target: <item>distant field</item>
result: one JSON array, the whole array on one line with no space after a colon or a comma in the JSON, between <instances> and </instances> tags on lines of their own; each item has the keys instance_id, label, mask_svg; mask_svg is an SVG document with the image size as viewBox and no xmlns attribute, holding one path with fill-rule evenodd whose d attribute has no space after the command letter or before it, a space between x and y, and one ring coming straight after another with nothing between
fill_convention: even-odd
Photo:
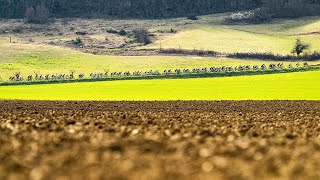
<instances>
[{"instance_id":1,"label":"distant field","mask_svg":"<svg viewBox=\"0 0 320 180\"><path fill-rule=\"evenodd\" d=\"M201 28L193 30L189 30L183 31L172 36L168 37L163 40L149 46L151 48L159 48L160 46L163 48L174 48L191 49L212 50L224 52L254 51L267 51L283 53L289 53L294 43L294 37L284 38L285 37L267 35L263 34L258 34L236 30L219 27L209 27L205 28Z\"/></svg>"},{"instance_id":2,"label":"distant field","mask_svg":"<svg viewBox=\"0 0 320 180\"><path fill-rule=\"evenodd\" d=\"M187 57L183 56L162 56L140 57L110 56L85 54L71 49L65 49L58 47L39 45L4 44L6 45L0 45L0 75L5 81L16 72L20 71L23 76L32 75L34 71L39 71L43 74L59 74L68 73L72 69L76 71L76 74L83 73L88 74L92 72L103 72L105 68L114 71L135 71L139 70L143 71L152 69L161 71L165 69L205 67L229 65L233 66L258 64L259 65L272 63L272 61L248 60L244 60L220 58ZM313 62L310 64L315 64L320 62ZM290 62L284 62L286 65Z\"/></svg>"},{"instance_id":3,"label":"distant field","mask_svg":"<svg viewBox=\"0 0 320 180\"><path fill-rule=\"evenodd\" d=\"M201 21L200 25L181 31L176 34L161 39L152 44L147 46L147 48L170 48L195 49L212 50L226 52L249 51L269 51L275 53L285 53L289 54L297 37L300 37L303 41L311 44L312 46L310 50L320 50L320 44L318 43L320 40L320 17L308 17L290 20L279 20L269 23L254 25L223 25L219 22L212 20L215 19L219 19L219 17L207 16L201 17Z\"/></svg>"},{"instance_id":4,"label":"distant field","mask_svg":"<svg viewBox=\"0 0 320 180\"><path fill-rule=\"evenodd\" d=\"M312 72L305 72L282 74L234 77L214 78L187 79L157 80L138 80L82 83L60 84L38 85L0 87L0 99L13 99L36 100L320 100L320 71L314 71Z\"/></svg>"},{"instance_id":5,"label":"distant field","mask_svg":"<svg viewBox=\"0 0 320 180\"><path fill-rule=\"evenodd\" d=\"M194 30L187 30L168 37L163 40L160 40L153 44L146 47L151 48L160 48L158 47L167 48L196 49L205 50L213 50L223 52L255 51L266 52L270 52L284 54L290 54L292 48L295 42L295 40L298 36L271 35L265 34L255 33L232 29L229 27L224 28L220 27L207 27L205 28L201 28ZM318 42L320 41L320 35L305 35L303 36L299 36L304 42L310 43L312 45L311 50L320 50L320 46Z\"/></svg>"}]
</instances>

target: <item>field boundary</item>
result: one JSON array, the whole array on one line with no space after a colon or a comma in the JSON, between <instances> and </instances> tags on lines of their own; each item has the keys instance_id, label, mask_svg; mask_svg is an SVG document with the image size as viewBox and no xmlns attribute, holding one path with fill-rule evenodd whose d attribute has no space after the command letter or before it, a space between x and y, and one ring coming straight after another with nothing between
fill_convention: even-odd
<instances>
[{"instance_id":1,"label":"field boundary","mask_svg":"<svg viewBox=\"0 0 320 180\"><path fill-rule=\"evenodd\" d=\"M305 67L289 69L257 70L244 71L240 72L241 71L221 72L217 73L213 72L193 74L182 74L160 75L137 76L121 77L109 77L101 78L87 79L89 78L81 79L58 80L40 81L35 81L27 82L29 81L19 82L2 82L1 81L0 86L11 86L26 85L49 84L73 83L84 82L94 82L109 81L132 80L143 80L166 79L177 79L200 78L208 78L223 77L244 76L265 75L269 74L290 73L297 72L316 71L320 71L320 66L308 66L310 67Z\"/></svg>"},{"instance_id":2,"label":"field boundary","mask_svg":"<svg viewBox=\"0 0 320 180\"><path fill-rule=\"evenodd\" d=\"M181 56L204 57L228 58L233 59L252 59L270 61L289 61L287 60L294 61L316 61L320 60L320 52L317 51L304 54L299 56L295 56L290 54L275 54L271 52L222 52L211 50L204 50L192 49L194 50L183 49L167 48L169 49L162 48L164 49L135 49L137 50L131 49L120 50L106 51L100 51L84 50L78 49L83 52L96 55L104 55L127 56Z\"/></svg>"}]
</instances>

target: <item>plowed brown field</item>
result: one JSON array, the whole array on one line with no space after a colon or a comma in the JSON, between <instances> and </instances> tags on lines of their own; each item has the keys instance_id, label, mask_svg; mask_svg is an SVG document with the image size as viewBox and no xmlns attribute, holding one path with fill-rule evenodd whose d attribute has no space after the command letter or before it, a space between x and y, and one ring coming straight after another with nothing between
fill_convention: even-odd
<instances>
[{"instance_id":1,"label":"plowed brown field","mask_svg":"<svg viewBox=\"0 0 320 180\"><path fill-rule=\"evenodd\" d=\"M81 102L20 101L0 101L0 179L271 179L320 179L320 101L244 101L234 102L230 101L212 102L201 101L149 102Z\"/></svg>"}]
</instances>

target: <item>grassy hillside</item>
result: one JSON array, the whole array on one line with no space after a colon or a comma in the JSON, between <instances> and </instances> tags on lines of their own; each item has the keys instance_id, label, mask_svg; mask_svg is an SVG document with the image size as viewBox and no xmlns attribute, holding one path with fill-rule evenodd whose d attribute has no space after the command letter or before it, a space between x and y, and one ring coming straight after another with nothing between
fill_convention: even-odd
<instances>
[{"instance_id":1,"label":"grassy hillside","mask_svg":"<svg viewBox=\"0 0 320 180\"><path fill-rule=\"evenodd\" d=\"M320 83L319 79L320 71L314 71L312 72L302 72L296 73L235 77L213 78L190 79L158 80L136 80L124 81L102 82L59 84L19 86L6 86L0 87L0 99L21 99L44 100L249 100L272 100L276 99L281 100L320 100Z\"/></svg>"},{"instance_id":2,"label":"grassy hillside","mask_svg":"<svg viewBox=\"0 0 320 180\"><path fill-rule=\"evenodd\" d=\"M294 41L294 37L290 37L286 38L278 36L273 36L248 32L226 28L220 27L202 27L195 30L189 30L178 33L163 40L159 41L154 44L149 46L151 48L159 48L160 46L163 48L175 48L190 49L213 50L223 52L255 51L268 51L280 53L290 52L291 48L293 47Z\"/></svg>"},{"instance_id":3,"label":"grassy hillside","mask_svg":"<svg viewBox=\"0 0 320 180\"><path fill-rule=\"evenodd\" d=\"M210 50L227 52L246 51L270 51L274 53L290 53L296 38L300 37L303 41L311 44L310 51L315 50L320 51L320 28L320 17L318 16L293 19L278 19L268 23L258 24L227 25L223 23L223 19L230 14L226 13L203 16L200 16L198 21L194 21L183 18L152 20L116 20L94 19L57 19L52 23L44 25L30 24L26 24L21 20L1 20L0 27L0 45L9 41L9 36L15 42L34 45L38 44L53 45L66 47L87 52L95 52L110 53L110 49L115 50L125 48L131 49L133 48L142 49L147 48L151 49L168 48L196 49L203 50ZM129 32L136 28L144 28L149 30L154 36L152 36L153 43L146 46L135 42L131 37L122 36L106 32L111 29L116 30L124 29ZM73 46L70 42L79 36L83 42L83 47ZM77 35L78 32L86 33L86 35ZM171 29L178 32L172 34Z\"/></svg>"},{"instance_id":4,"label":"grassy hillside","mask_svg":"<svg viewBox=\"0 0 320 180\"><path fill-rule=\"evenodd\" d=\"M174 35L163 38L148 46L148 48L171 48L194 49L213 50L226 52L247 51L269 51L275 53L287 53L289 54L294 44L296 38L299 37L305 42L310 43L312 46L310 50L320 50L320 27L320 17L308 17L291 20L277 20L266 24L250 25L221 25L222 17L212 16L203 16L199 25L192 28L181 31Z\"/></svg>"},{"instance_id":5,"label":"grassy hillside","mask_svg":"<svg viewBox=\"0 0 320 180\"><path fill-rule=\"evenodd\" d=\"M32 75L34 71L39 71L43 74L49 73L50 74L58 74L69 73L69 70L73 69L78 73L83 73L88 74L92 72L104 72L104 69L108 69L111 71L127 71L125 70L134 71L139 70L143 71L148 70L159 70L161 71L165 69L186 68L205 67L229 65L233 66L246 65L252 65L256 64L260 65L264 63L268 64L273 61L244 60L221 58L188 57L182 56L147 56L143 57L115 56L107 56L86 54L70 49L40 45L2 44L4 45L0 45L0 75L4 81L6 80L17 71L20 71L23 76ZM290 62L285 62L283 63L287 64ZM312 62L313 64L319 62Z\"/></svg>"},{"instance_id":6,"label":"grassy hillside","mask_svg":"<svg viewBox=\"0 0 320 180\"><path fill-rule=\"evenodd\" d=\"M75 32L80 31L84 31L88 33L87 37L86 46L81 50L90 50L91 45L104 45L104 38L109 39L109 43L116 44L114 47L118 47L117 41L110 38L118 39L124 37L114 34L106 33L106 24L115 29L126 28L130 30L137 27L148 27L150 31L156 35L154 44L137 48L171 48L194 49L211 50L228 52L245 51L270 51L274 53L289 53L294 43L296 37L301 37L302 41L307 42L311 44L311 49L320 50L320 35L319 33L320 17L307 17L298 19L286 20L277 20L269 23L256 25L226 25L221 23L223 19L227 14L216 14L214 15L202 16L196 21L187 20L182 18L162 20L118 20L114 21L92 20L85 20L77 19L68 21L58 20L55 23L46 25L25 25L18 20L2 21L0 29L10 30L10 24L14 25L8 33L0 34L0 77L5 81L16 72L20 71L24 77L31 74L35 71L40 71L41 74L60 74L69 73L70 70L75 70L76 74L81 73L101 72L105 69L112 71L134 71L139 70L143 71L152 69L162 71L166 69L204 67L229 65L233 66L275 63L271 61L246 60L219 58L189 57L181 56L121 56L99 55L88 54L80 52L81 48L72 47L68 42L77 36ZM179 32L176 33L160 33L159 30L169 29L173 28ZM9 36L16 40L23 43L8 43ZM51 42L62 42L55 45L57 46L47 45ZM19 33L13 32L13 29L17 30L26 27ZM55 33L55 29L62 29L58 27L65 27L61 31ZM98 36L100 39L99 43L95 44ZM319 61L310 63L311 64L319 64ZM74 26L77 29L71 31ZM28 41L29 38L35 41ZM109 50L107 47L103 50ZM135 48L134 44L131 48ZM290 62L283 62L287 64Z\"/></svg>"}]
</instances>

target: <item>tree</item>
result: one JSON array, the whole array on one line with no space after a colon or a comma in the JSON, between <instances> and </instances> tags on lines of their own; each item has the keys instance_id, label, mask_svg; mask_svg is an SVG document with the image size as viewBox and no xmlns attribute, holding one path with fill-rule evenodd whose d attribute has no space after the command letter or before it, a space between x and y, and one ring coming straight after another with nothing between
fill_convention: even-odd
<instances>
[{"instance_id":1,"label":"tree","mask_svg":"<svg viewBox=\"0 0 320 180\"><path fill-rule=\"evenodd\" d=\"M35 16L35 11L33 7L31 6L32 7L28 7L25 14L25 18L27 22L33 21L32 20Z\"/></svg>"},{"instance_id":2,"label":"tree","mask_svg":"<svg viewBox=\"0 0 320 180\"><path fill-rule=\"evenodd\" d=\"M48 22L49 12L45 5L39 5L35 7L37 8L35 10L31 5L30 7L26 9L25 18L26 22L29 23L37 23L41 24L46 23Z\"/></svg>"},{"instance_id":3,"label":"tree","mask_svg":"<svg viewBox=\"0 0 320 180\"><path fill-rule=\"evenodd\" d=\"M310 48L310 45L305 43L301 42L301 40L302 39L298 38L297 37L296 42L292 50L293 55L294 54L297 54L298 57L304 50L306 50Z\"/></svg>"},{"instance_id":4,"label":"tree","mask_svg":"<svg viewBox=\"0 0 320 180\"><path fill-rule=\"evenodd\" d=\"M50 13L50 17L112 17L127 18L125 17L134 18L164 18L181 16L182 18L192 14L197 15L215 13L231 11L248 9L260 7L261 3L261 0L75 0L0 0L0 18L24 18L27 7L33 7L36 14L39 9L40 14L46 14L47 10ZM39 5L40 9L37 8Z\"/></svg>"}]
</instances>

